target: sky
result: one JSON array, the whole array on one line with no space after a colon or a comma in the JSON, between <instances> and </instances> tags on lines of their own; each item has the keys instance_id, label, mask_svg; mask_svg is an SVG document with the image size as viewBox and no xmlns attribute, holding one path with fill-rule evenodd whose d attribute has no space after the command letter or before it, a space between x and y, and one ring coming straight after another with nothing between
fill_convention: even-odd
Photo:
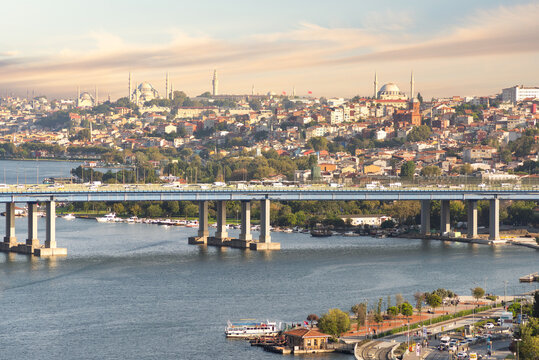
<instances>
[{"instance_id":1,"label":"sky","mask_svg":"<svg viewBox=\"0 0 539 360\"><path fill-rule=\"evenodd\" d=\"M83 91L92 91L98 86L100 99L110 96L112 100L128 95L128 73L132 74L133 84L148 81L162 94L165 90L165 73L174 88L194 97L210 89L213 70L218 70L220 94L250 94L253 86L258 94L290 92L295 88L296 94L333 97L372 96L374 73L378 74L379 85L393 81L404 91L409 92L410 72L414 72L416 89L425 98L458 95L465 96L498 94L504 88L519 84L539 87L539 2L526 0L451 0L364 1L360 0L277 0L264 2L253 0L199 0L195 1L169 0L89 0L5 0L0 13L0 95L46 95L50 97L76 97L78 86Z\"/></svg>"}]
</instances>

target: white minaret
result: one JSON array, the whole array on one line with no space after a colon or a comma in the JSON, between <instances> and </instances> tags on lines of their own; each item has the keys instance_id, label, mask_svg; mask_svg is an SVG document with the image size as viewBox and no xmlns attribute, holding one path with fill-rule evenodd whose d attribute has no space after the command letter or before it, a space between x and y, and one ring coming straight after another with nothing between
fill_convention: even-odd
<instances>
[{"instance_id":1,"label":"white minaret","mask_svg":"<svg viewBox=\"0 0 539 360\"><path fill-rule=\"evenodd\" d=\"M171 82L170 89L169 99L172 100L174 99L174 92L172 83Z\"/></svg>"},{"instance_id":2,"label":"white minaret","mask_svg":"<svg viewBox=\"0 0 539 360\"><path fill-rule=\"evenodd\" d=\"M166 81L165 88L165 99L168 99L169 98L169 94L168 77L168 71L166 74L166 78L165 83Z\"/></svg>"},{"instance_id":3,"label":"white minaret","mask_svg":"<svg viewBox=\"0 0 539 360\"><path fill-rule=\"evenodd\" d=\"M128 100L130 103L132 98L131 89L131 74L129 71L128 86Z\"/></svg>"},{"instance_id":4,"label":"white minaret","mask_svg":"<svg viewBox=\"0 0 539 360\"><path fill-rule=\"evenodd\" d=\"M377 96L378 88L378 83L377 74L375 71L374 84L374 96L373 96L376 100Z\"/></svg>"},{"instance_id":5,"label":"white minaret","mask_svg":"<svg viewBox=\"0 0 539 360\"><path fill-rule=\"evenodd\" d=\"M411 72L410 89L411 92L410 96L410 100L413 100L414 98L414 80L413 69Z\"/></svg>"},{"instance_id":6,"label":"white minaret","mask_svg":"<svg viewBox=\"0 0 539 360\"><path fill-rule=\"evenodd\" d=\"M255 87L253 83L252 88L251 95L254 96L255 94Z\"/></svg>"},{"instance_id":7,"label":"white minaret","mask_svg":"<svg viewBox=\"0 0 539 360\"><path fill-rule=\"evenodd\" d=\"M217 70L214 70L213 81L212 79L213 92L213 96L217 96L218 94L218 83Z\"/></svg>"},{"instance_id":8,"label":"white minaret","mask_svg":"<svg viewBox=\"0 0 539 360\"><path fill-rule=\"evenodd\" d=\"M292 97L295 97L296 95L296 90L294 85L292 92Z\"/></svg>"}]
</instances>

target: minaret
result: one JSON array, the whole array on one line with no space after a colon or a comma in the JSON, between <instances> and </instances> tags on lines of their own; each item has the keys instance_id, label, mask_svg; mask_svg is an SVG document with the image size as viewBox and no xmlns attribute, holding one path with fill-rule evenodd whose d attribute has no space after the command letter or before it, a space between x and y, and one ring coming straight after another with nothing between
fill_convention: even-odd
<instances>
[{"instance_id":1,"label":"minaret","mask_svg":"<svg viewBox=\"0 0 539 360\"><path fill-rule=\"evenodd\" d=\"M131 89L131 74L129 71L128 86L128 100L130 103L132 98Z\"/></svg>"},{"instance_id":2,"label":"minaret","mask_svg":"<svg viewBox=\"0 0 539 360\"><path fill-rule=\"evenodd\" d=\"M374 84L374 94L373 98L376 99L377 97L378 87L378 83L377 74L375 71Z\"/></svg>"},{"instance_id":3,"label":"minaret","mask_svg":"<svg viewBox=\"0 0 539 360\"><path fill-rule=\"evenodd\" d=\"M213 81L212 79L213 92L213 96L217 96L218 94L218 85L217 70L214 70Z\"/></svg>"},{"instance_id":4,"label":"minaret","mask_svg":"<svg viewBox=\"0 0 539 360\"><path fill-rule=\"evenodd\" d=\"M255 87L253 83L252 88L251 95L254 96L255 94Z\"/></svg>"},{"instance_id":5,"label":"minaret","mask_svg":"<svg viewBox=\"0 0 539 360\"><path fill-rule=\"evenodd\" d=\"M166 79L165 83L166 81L165 95L165 99L168 99L169 98L169 94L168 79L168 71L166 74Z\"/></svg>"},{"instance_id":6,"label":"minaret","mask_svg":"<svg viewBox=\"0 0 539 360\"><path fill-rule=\"evenodd\" d=\"M77 89L77 104L78 106L78 102L80 98L80 86L78 86Z\"/></svg>"},{"instance_id":7,"label":"minaret","mask_svg":"<svg viewBox=\"0 0 539 360\"><path fill-rule=\"evenodd\" d=\"M413 100L414 98L414 80L413 69L411 72L410 89L411 92L410 96L410 100Z\"/></svg>"},{"instance_id":8,"label":"minaret","mask_svg":"<svg viewBox=\"0 0 539 360\"><path fill-rule=\"evenodd\" d=\"M294 85L292 92L292 97L295 98L296 94L295 86Z\"/></svg>"},{"instance_id":9,"label":"minaret","mask_svg":"<svg viewBox=\"0 0 539 360\"><path fill-rule=\"evenodd\" d=\"M174 99L174 92L172 83L171 82L170 89L169 99L172 100Z\"/></svg>"},{"instance_id":10,"label":"minaret","mask_svg":"<svg viewBox=\"0 0 539 360\"><path fill-rule=\"evenodd\" d=\"M98 88L96 84L95 89L95 102L94 106L97 106L99 103L98 92Z\"/></svg>"}]
</instances>

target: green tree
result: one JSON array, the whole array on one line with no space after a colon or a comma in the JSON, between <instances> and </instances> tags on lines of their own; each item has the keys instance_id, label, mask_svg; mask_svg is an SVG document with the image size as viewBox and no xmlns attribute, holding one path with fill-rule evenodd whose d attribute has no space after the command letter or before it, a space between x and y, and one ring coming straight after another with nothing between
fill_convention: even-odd
<instances>
[{"instance_id":1,"label":"green tree","mask_svg":"<svg viewBox=\"0 0 539 360\"><path fill-rule=\"evenodd\" d=\"M152 217L153 218L158 217L162 215L162 210L160 206L156 204L152 204L146 209L146 213L148 217Z\"/></svg>"},{"instance_id":2,"label":"green tree","mask_svg":"<svg viewBox=\"0 0 539 360\"><path fill-rule=\"evenodd\" d=\"M407 137L407 141L412 142L424 141L429 139L432 133L432 131L430 127L426 125L420 125L422 126L417 126L413 127L411 131L408 133Z\"/></svg>"},{"instance_id":3,"label":"green tree","mask_svg":"<svg viewBox=\"0 0 539 360\"><path fill-rule=\"evenodd\" d=\"M367 308L365 303L359 303L352 306L351 311L356 317L356 319L358 330L360 326L365 325L366 319L366 312Z\"/></svg>"},{"instance_id":4,"label":"green tree","mask_svg":"<svg viewBox=\"0 0 539 360\"><path fill-rule=\"evenodd\" d=\"M414 175L416 167L416 165L414 161L406 161L401 167L400 177L411 179Z\"/></svg>"},{"instance_id":5,"label":"green tree","mask_svg":"<svg viewBox=\"0 0 539 360\"><path fill-rule=\"evenodd\" d=\"M472 296L476 299L476 301L480 299L484 296L485 292L485 290L480 287L476 287L476 288L471 289Z\"/></svg>"},{"instance_id":6,"label":"green tree","mask_svg":"<svg viewBox=\"0 0 539 360\"><path fill-rule=\"evenodd\" d=\"M412 305L407 302L406 302L402 304L400 308L400 311L404 316L409 317L413 315L413 309Z\"/></svg>"},{"instance_id":7,"label":"green tree","mask_svg":"<svg viewBox=\"0 0 539 360\"><path fill-rule=\"evenodd\" d=\"M442 304L442 300L439 295L438 295L434 293L431 293L426 296L425 301L431 308L435 309L441 305Z\"/></svg>"},{"instance_id":8,"label":"green tree","mask_svg":"<svg viewBox=\"0 0 539 360\"><path fill-rule=\"evenodd\" d=\"M113 207L113 211L117 214L121 215L124 214L125 210L124 205L120 203L114 203Z\"/></svg>"},{"instance_id":9,"label":"green tree","mask_svg":"<svg viewBox=\"0 0 539 360\"><path fill-rule=\"evenodd\" d=\"M421 176L430 177L436 177L441 175L441 169L437 166L436 166L432 165L434 166L426 166L421 169Z\"/></svg>"},{"instance_id":10,"label":"green tree","mask_svg":"<svg viewBox=\"0 0 539 360\"><path fill-rule=\"evenodd\" d=\"M534 300L533 311L532 313L533 317L538 318L539 318L539 291L536 291L534 294Z\"/></svg>"},{"instance_id":11,"label":"green tree","mask_svg":"<svg viewBox=\"0 0 539 360\"><path fill-rule=\"evenodd\" d=\"M423 304L425 300L425 294L421 292L417 292L414 294L414 298L416 302L416 308L418 311L420 316L420 320L421 320L421 316Z\"/></svg>"},{"instance_id":12,"label":"green tree","mask_svg":"<svg viewBox=\"0 0 539 360\"><path fill-rule=\"evenodd\" d=\"M313 137L308 140L308 141L306 145L316 151L327 150L328 148L328 140L324 137Z\"/></svg>"},{"instance_id":13,"label":"green tree","mask_svg":"<svg viewBox=\"0 0 539 360\"><path fill-rule=\"evenodd\" d=\"M520 334L521 342L519 345L519 359L526 360L535 360L538 358L539 350L539 319L534 318L530 318L527 324L520 328Z\"/></svg>"},{"instance_id":14,"label":"green tree","mask_svg":"<svg viewBox=\"0 0 539 360\"><path fill-rule=\"evenodd\" d=\"M318 328L324 333L332 335L338 338L343 333L350 330L350 319L348 314L339 309L335 308L329 310L328 313L323 314L320 318L318 322Z\"/></svg>"}]
</instances>

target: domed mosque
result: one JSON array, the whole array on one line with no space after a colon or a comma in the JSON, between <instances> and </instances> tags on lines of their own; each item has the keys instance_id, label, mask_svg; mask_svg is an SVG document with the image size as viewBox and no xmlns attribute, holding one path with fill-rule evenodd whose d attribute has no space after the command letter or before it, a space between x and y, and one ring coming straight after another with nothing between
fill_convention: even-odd
<instances>
[{"instance_id":1,"label":"domed mosque","mask_svg":"<svg viewBox=\"0 0 539 360\"><path fill-rule=\"evenodd\" d=\"M159 98L159 93L150 83L146 82L142 82L139 86L135 88L135 89L131 95L131 100L137 104L143 104L148 101L150 101L154 99Z\"/></svg>"},{"instance_id":2,"label":"domed mosque","mask_svg":"<svg viewBox=\"0 0 539 360\"><path fill-rule=\"evenodd\" d=\"M407 100L408 98L407 96L404 92L400 91L399 87L396 84L392 83L388 83L384 85L383 85L381 89L378 91L377 96L378 99L387 100Z\"/></svg>"}]
</instances>

